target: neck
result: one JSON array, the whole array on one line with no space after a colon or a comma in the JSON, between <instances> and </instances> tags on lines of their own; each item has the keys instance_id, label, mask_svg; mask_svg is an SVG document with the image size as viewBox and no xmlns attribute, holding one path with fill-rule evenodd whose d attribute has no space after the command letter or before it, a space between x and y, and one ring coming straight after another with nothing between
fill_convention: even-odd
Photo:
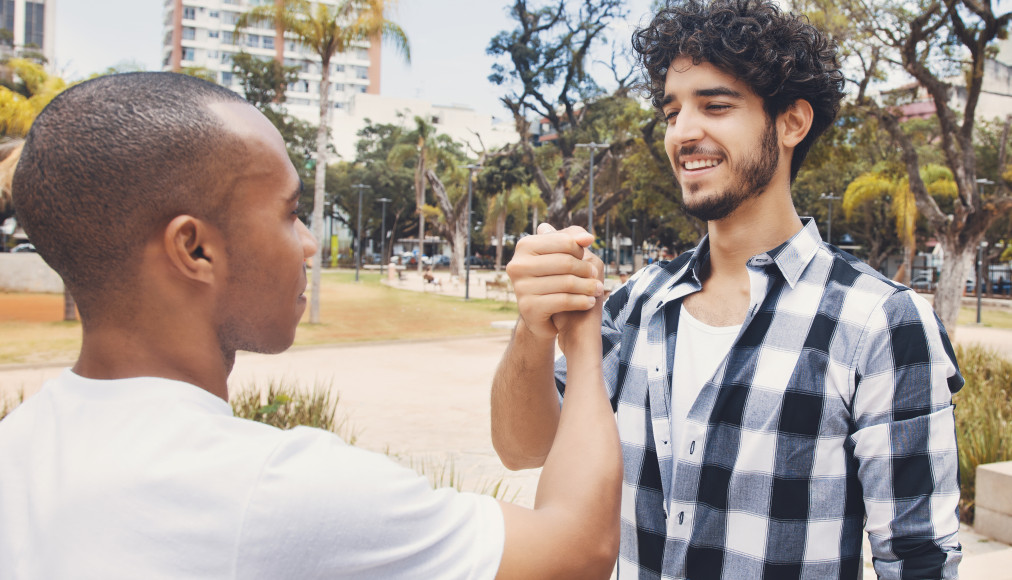
<instances>
[{"instance_id":1,"label":"neck","mask_svg":"<svg viewBox=\"0 0 1012 580\"><path fill-rule=\"evenodd\" d=\"M224 352L216 348L207 348L213 343L200 336L196 327L186 328L146 324L145 320L134 320L126 324L109 323L84 325L81 353L73 368L75 373L86 378L104 380L149 376L177 380L195 385L227 401L227 379L234 363L234 352Z\"/></svg>"},{"instance_id":2,"label":"neck","mask_svg":"<svg viewBox=\"0 0 1012 580\"><path fill-rule=\"evenodd\" d=\"M709 267L711 276L721 277L728 276L738 277L747 276L746 264L751 257L774 248L788 240L803 227L793 204L788 183L775 188L772 184L761 196L745 203L732 214L724 219L707 223L710 251Z\"/></svg>"}]
</instances>

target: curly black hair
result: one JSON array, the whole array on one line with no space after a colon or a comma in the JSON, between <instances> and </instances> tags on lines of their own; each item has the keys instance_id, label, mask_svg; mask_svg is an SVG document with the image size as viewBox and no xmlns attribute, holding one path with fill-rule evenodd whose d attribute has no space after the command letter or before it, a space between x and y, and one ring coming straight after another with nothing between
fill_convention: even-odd
<instances>
[{"instance_id":1,"label":"curly black hair","mask_svg":"<svg viewBox=\"0 0 1012 580\"><path fill-rule=\"evenodd\" d=\"M645 84L655 108L660 109L664 94L666 75L671 62L678 57L689 57L696 66L705 61L746 83L763 100L766 113L772 120L801 98L809 102L814 110L812 126L804 140L795 147L791 165L792 182L812 144L833 122L838 112L843 95L844 77L840 71L835 44L802 16L784 13L770 0L682 0L670 3L655 16L647 27L637 30L632 37L632 44L644 73Z\"/></svg>"}]
</instances>

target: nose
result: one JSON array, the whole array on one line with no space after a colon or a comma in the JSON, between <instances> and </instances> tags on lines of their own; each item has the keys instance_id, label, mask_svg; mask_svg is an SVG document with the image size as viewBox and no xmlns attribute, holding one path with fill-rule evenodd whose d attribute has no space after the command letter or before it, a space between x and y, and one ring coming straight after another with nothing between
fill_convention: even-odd
<instances>
[{"instance_id":1,"label":"nose","mask_svg":"<svg viewBox=\"0 0 1012 580\"><path fill-rule=\"evenodd\" d=\"M299 235L301 239L305 258L309 258L318 252L319 246L314 236L301 220L298 220Z\"/></svg>"},{"instance_id":2,"label":"nose","mask_svg":"<svg viewBox=\"0 0 1012 580\"><path fill-rule=\"evenodd\" d=\"M694 111L689 107L683 107L676 118L673 124L669 123L666 130L666 137L672 145L682 146L702 139L703 135L702 123L700 123L701 115Z\"/></svg>"}]
</instances>

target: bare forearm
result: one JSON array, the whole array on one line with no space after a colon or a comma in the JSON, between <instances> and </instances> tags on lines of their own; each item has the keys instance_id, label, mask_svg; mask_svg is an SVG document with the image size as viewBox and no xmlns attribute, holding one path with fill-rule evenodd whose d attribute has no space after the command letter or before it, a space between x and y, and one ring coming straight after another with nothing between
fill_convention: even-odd
<instances>
[{"instance_id":1,"label":"bare forearm","mask_svg":"<svg viewBox=\"0 0 1012 580\"><path fill-rule=\"evenodd\" d=\"M541 339L528 332L521 318L493 379L491 398L491 428L493 444L502 462L510 469L534 468L542 466L553 444L560 414L558 396L554 382L554 341Z\"/></svg>"},{"instance_id":2,"label":"bare forearm","mask_svg":"<svg viewBox=\"0 0 1012 580\"><path fill-rule=\"evenodd\" d=\"M544 464L532 512L505 503L504 509L507 525L507 545L519 544L522 548L505 551L499 578L576 578L583 580L609 577L618 553L621 479L621 454L616 426L601 374L600 335L589 333L577 343L567 343L567 390L553 446ZM559 554L579 554L579 558L559 558Z\"/></svg>"}]
</instances>

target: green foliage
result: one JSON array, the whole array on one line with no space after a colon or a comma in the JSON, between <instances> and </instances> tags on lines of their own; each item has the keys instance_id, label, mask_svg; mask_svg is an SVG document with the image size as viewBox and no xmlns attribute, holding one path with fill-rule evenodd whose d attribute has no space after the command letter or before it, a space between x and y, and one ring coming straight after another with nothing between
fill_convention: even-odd
<instances>
[{"instance_id":1,"label":"green foliage","mask_svg":"<svg viewBox=\"0 0 1012 580\"><path fill-rule=\"evenodd\" d=\"M410 458L408 463L411 468L428 478L434 489L447 488L487 495L499 500L509 502L514 502L519 494L519 489L510 493L509 486L505 484L502 478L495 480L481 480L474 486L467 485L463 476L456 468L454 459L437 460L429 458Z\"/></svg>"},{"instance_id":2,"label":"green foliage","mask_svg":"<svg viewBox=\"0 0 1012 580\"><path fill-rule=\"evenodd\" d=\"M272 110L272 104L284 102L287 85L298 80L299 66L286 66L273 59L261 59L242 51L232 56L232 72L240 80L246 100L262 111Z\"/></svg>"},{"instance_id":3,"label":"green foliage","mask_svg":"<svg viewBox=\"0 0 1012 580\"><path fill-rule=\"evenodd\" d=\"M993 351L976 346L965 348L958 346L955 352L966 384L954 397L961 483L960 513L964 522L972 523L974 514L976 468L983 464L1012 460L1012 363Z\"/></svg>"},{"instance_id":4,"label":"green foliage","mask_svg":"<svg viewBox=\"0 0 1012 580\"><path fill-rule=\"evenodd\" d=\"M0 135L11 137L22 137L26 135L34 120L46 105L68 86L61 78L49 75L39 64L23 59L12 59L5 64L11 75L11 80L0 83Z\"/></svg>"},{"instance_id":5,"label":"green foliage","mask_svg":"<svg viewBox=\"0 0 1012 580\"><path fill-rule=\"evenodd\" d=\"M18 390L12 398L4 396L0 396L0 421L5 417L19 405L23 402L23 391Z\"/></svg>"},{"instance_id":6,"label":"green foliage","mask_svg":"<svg viewBox=\"0 0 1012 580\"><path fill-rule=\"evenodd\" d=\"M318 383L309 389L304 389L300 385L282 380L270 380L265 388L254 383L245 386L236 393L230 396L230 402L235 416L260 422L283 429L290 429L297 426L307 426L330 431L338 435L349 444L355 444L358 437L345 418L338 419L336 413L339 397L329 383Z\"/></svg>"}]
</instances>

